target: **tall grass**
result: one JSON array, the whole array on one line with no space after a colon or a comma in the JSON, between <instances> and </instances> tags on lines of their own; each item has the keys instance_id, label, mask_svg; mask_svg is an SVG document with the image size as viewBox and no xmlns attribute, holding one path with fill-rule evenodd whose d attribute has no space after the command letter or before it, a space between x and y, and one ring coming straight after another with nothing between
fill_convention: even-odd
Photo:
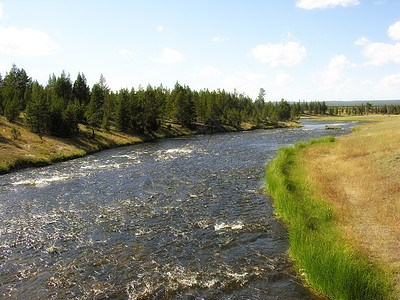
<instances>
[{"instance_id":1,"label":"tall grass","mask_svg":"<svg viewBox=\"0 0 400 300\"><path fill-rule=\"evenodd\" d=\"M281 217L288 226L290 243L289 251L300 276L318 292L333 299L390 299L393 291L393 282L380 266L372 263L361 253L353 251L351 247L347 244L335 226L334 212L326 202L313 196L312 186L308 184L305 173L302 168L301 153L305 148L318 143L330 143L334 141L334 137L325 137L318 140L313 139L305 143L300 141L293 147L279 148L277 157L267 165L266 176L266 184L268 192L274 197L274 203L277 214Z\"/></svg>"}]
</instances>

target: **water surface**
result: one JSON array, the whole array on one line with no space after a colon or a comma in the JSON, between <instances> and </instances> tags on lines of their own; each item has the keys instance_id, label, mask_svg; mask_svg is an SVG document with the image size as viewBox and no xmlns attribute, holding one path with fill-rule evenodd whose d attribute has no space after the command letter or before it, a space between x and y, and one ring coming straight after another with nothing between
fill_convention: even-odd
<instances>
[{"instance_id":1,"label":"water surface","mask_svg":"<svg viewBox=\"0 0 400 300\"><path fill-rule=\"evenodd\" d=\"M287 231L274 216L272 201L263 191L265 164L274 157L279 147L290 145L298 141L327 135L348 133L352 123L341 123L343 130L329 131L324 130L326 123L304 121L304 128L279 129L183 137L104 151L96 154L42 168L28 169L0 176L0 298L37 299L53 298L62 299L74 298L173 299L312 299L313 295L304 287L296 276L286 253L288 246Z\"/></svg>"}]
</instances>

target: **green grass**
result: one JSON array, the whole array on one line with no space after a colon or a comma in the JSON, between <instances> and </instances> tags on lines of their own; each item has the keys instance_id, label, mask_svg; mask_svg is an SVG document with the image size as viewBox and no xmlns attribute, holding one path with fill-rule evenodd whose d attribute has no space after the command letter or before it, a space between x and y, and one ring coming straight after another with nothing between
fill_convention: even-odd
<instances>
[{"instance_id":1,"label":"green grass","mask_svg":"<svg viewBox=\"0 0 400 300\"><path fill-rule=\"evenodd\" d=\"M328 130L339 130L342 128L339 126L326 126L325 129Z\"/></svg>"},{"instance_id":2,"label":"green grass","mask_svg":"<svg viewBox=\"0 0 400 300\"><path fill-rule=\"evenodd\" d=\"M267 165L266 176L266 184L268 192L273 196L276 212L288 226L290 244L289 253L294 262L299 274L316 292L333 299L390 299L393 291L393 282L381 267L369 261L362 253L356 252L345 242L335 225L334 212L326 202L313 196L312 186L308 184L305 173L302 168L301 153L305 148L317 143L334 143L334 137L325 137L318 140L312 139L306 143L300 141L293 147L279 148L277 157Z\"/></svg>"}]
</instances>

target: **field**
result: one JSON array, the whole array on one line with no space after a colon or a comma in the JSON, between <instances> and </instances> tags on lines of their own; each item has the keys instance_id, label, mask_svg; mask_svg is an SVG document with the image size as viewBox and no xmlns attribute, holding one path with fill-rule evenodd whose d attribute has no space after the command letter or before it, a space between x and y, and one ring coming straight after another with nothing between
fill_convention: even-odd
<instances>
[{"instance_id":1,"label":"field","mask_svg":"<svg viewBox=\"0 0 400 300\"><path fill-rule=\"evenodd\" d=\"M364 116L356 118L328 118L332 120L376 121L358 126L351 135L343 136L336 140L332 137L326 137L319 140L312 139L307 143L299 142L293 147L280 148L276 158L268 164L266 174L266 185L269 192L274 198L276 212L288 226L290 243L289 253L293 260L300 275L316 292L334 299L398 299L400 295L400 214L400 148L400 118L391 116Z\"/></svg>"},{"instance_id":2,"label":"field","mask_svg":"<svg viewBox=\"0 0 400 300\"><path fill-rule=\"evenodd\" d=\"M393 116L370 116L369 119L381 122L364 124L356 129L351 135L340 137L338 142L329 145L323 144L309 148L303 155L304 167L308 175L308 179L316 188L316 192L320 198L325 200L332 206L335 213L335 218L342 234L353 246L356 250L367 254L372 261L382 264L393 273L397 281L397 289L400 293L400 150L400 118Z\"/></svg>"}]
</instances>

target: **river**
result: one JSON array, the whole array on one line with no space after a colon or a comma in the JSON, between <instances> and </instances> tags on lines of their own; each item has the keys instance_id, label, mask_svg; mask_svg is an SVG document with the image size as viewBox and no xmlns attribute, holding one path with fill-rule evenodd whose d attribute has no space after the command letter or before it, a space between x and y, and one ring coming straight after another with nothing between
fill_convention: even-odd
<instances>
[{"instance_id":1,"label":"river","mask_svg":"<svg viewBox=\"0 0 400 300\"><path fill-rule=\"evenodd\" d=\"M274 215L272 200L264 192L265 166L276 154L278 148L325 135L339 135L347 133L354 123L340 123L342 130L324 130L326 122L302 121L304 127L181 137L103 151L89 156L40 168L32 168L0 176L0 298L31 299L55 298L60 299L102 299L106 298L129 299L309 299L316 298L300 282L287 255L288 242L286 229Z\"/></svg>"}]
</instances>

